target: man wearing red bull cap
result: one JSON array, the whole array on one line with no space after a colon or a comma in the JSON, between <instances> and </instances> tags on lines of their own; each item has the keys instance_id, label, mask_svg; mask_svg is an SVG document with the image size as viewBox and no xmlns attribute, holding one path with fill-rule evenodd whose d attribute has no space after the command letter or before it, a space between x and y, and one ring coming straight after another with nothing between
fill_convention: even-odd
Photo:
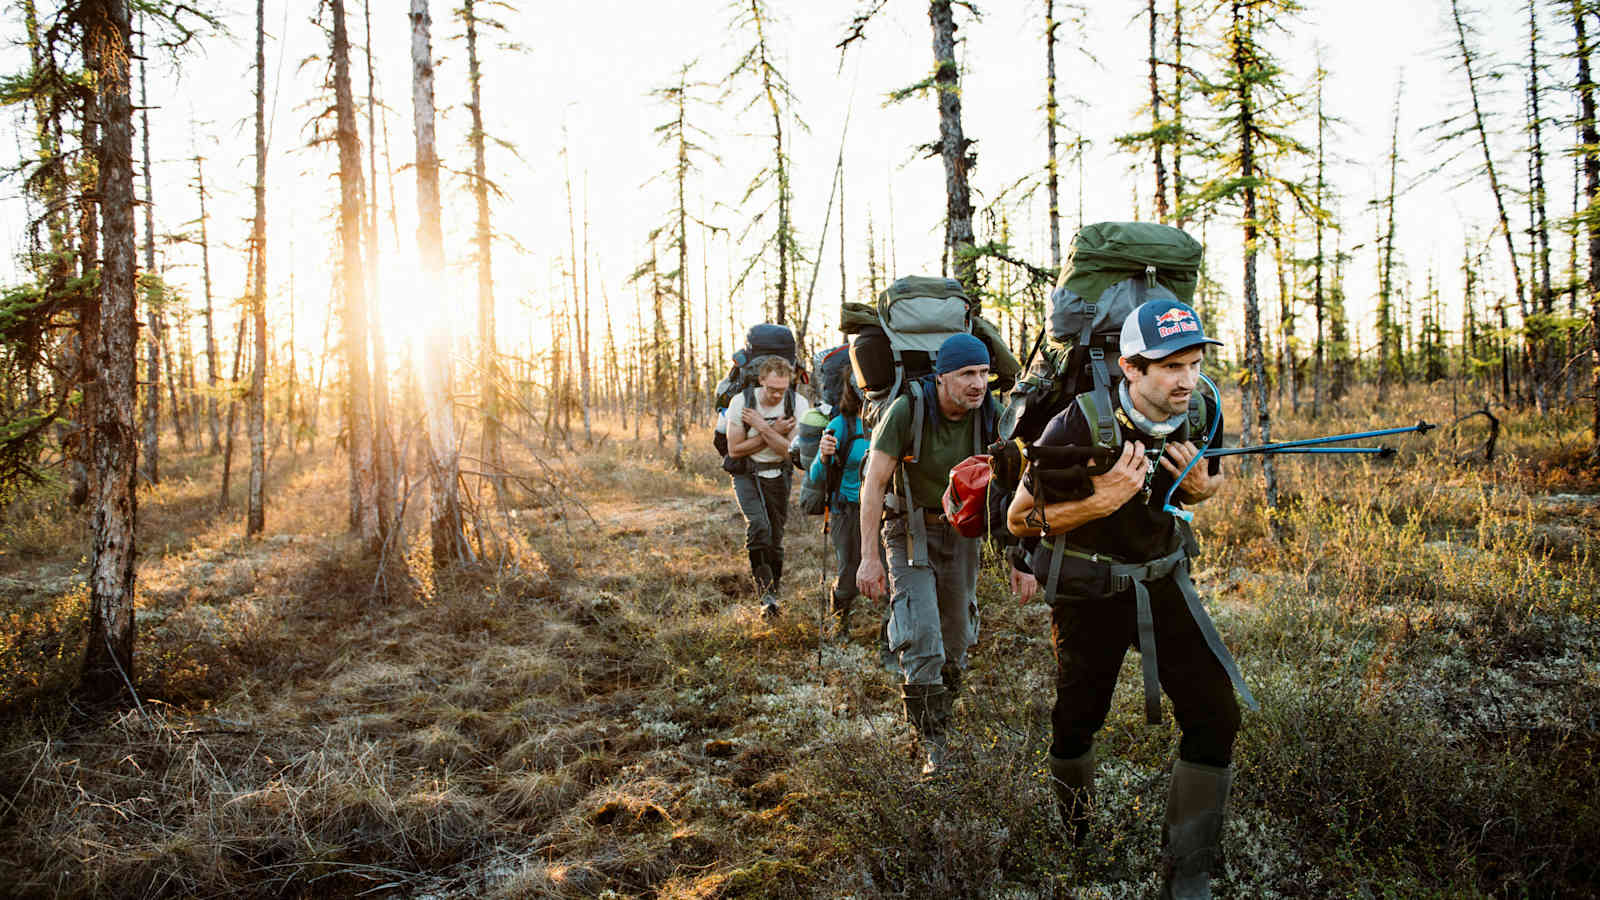
<instances>
[{"instance_id":1,"label":"man wearing red bull cap","mask_svg":"<svg viewBox=\"0 0 1600 900\"><path fill-rule=\"evenodd\" d=\"M1220 433L1220 408L1196 389L1205 346L1221 344L1207 336L1195 311L1172 298L1145 302L1127 315L1120 334L1120 378L1112 410L1098 410L1093 392L1079 396L1049 422L1037 445L1094 447L1107 415L1114 423L1116 462L1100 475L1081 474L1076 482L1044 499L1040 473L1029 472L1007 514L1009 530L1035 545L1030 564L1045 584L1058 667L1049 764L1059 811L1071 839L1081 842L1089 836L1094 737L1107 717L1120 665L1130 644L1140 648L1145 679L1147 717L1159 721L1161 691L1170 698L1182 735L1163 828L1164 897L1209 898L1209 874L1218 864L1222 818L1231 780L1231 748L1240 723L1236 687L1249 705L1254 702L1202 606L1188 574L1188 559L1197 549L1187 525L1163 509L1162 498L1211 433ZM1224 482L1219 459L1189 469L1175 497L1192 505L1213 496Z\"/></svg>"}]
</instances>

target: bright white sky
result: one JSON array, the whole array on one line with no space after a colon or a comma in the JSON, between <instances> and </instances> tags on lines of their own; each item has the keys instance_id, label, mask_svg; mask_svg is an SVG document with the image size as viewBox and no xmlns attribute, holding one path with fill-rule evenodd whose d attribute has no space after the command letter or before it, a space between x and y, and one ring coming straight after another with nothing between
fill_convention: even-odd
<instances>
[{"instance_id":1,"label":"bright white sky","mask_svg":"<svg viewBox=\"0 0 1600 900\"><path fill-rule=\"evenodd\" d=\"M730 32L727 0L527 0L521 12L498 12L510 30L482 44L486 129L519 151L492 150L489 167L505 196L495 202L497 299L503 347L545 338L551 292L559 286L569 242L561 149L566 134L580 221L587 195L593 305L598 312L603 285L620 328L633 317L626 275L648 256L647 232L664 221L671 205L668 182L649 180L672 161L651 130L669 114L648 92L672 82L680 65L696 59L695 77L720 85L750 38ZM937 272L944 202L942 166L913 152L938 134L932 97L885 107L885 94L922 78L931 68L931 38L925 2L893 1L838 71L836 44L859 0L817 3L774 3L780 19L769 33L810 131L793 132L795 219L805 245L815 248L846 111L852 113L845 161L849 276L853 300L865 278L865 225L870 215L882 241L892 237L897 274ZM1331 178L1341 192L1346 246L1361 243L1346 284L1358 314L1371 313L1375 219L1365 204L1380 191L1397 78L1406 79L1400 123L1403 183L1447 157L1423 127L1463 105L1463 81L1446 59L1448 0L1347 0L1316 4L1269 43L1296 85L1310 79L1314 44L1325 46L1329 112L1343 119ZM213 271L219 303L243 291L243 245L250 217L254 2L223 3L231 37L211 37L176 69L152 53L150 96L158 231L175 231L196 215L188 156L206 154L213 204ZM286 318L289 276L294 274L296 327L302 347L318 345L329 302L338 194L332 148L307 149L327 47L305 12L316 4L268 0L268 89L273 128L268 186L269 276L274 318ZM1151 177L1113 144L1115 135L1136 129L1146 89L1143 2L1092 3L1081 33L1063 25L1057 58L1065 142L1079 129L1092 141L1081 178L1063 161L1063 245L1076 225L1080 190L1085 221L1150 216ZM976 205L1044 165L1042 0L981 3L981 21L959 13L965 131L977 140ZM387 226L388 185L380 184L385 219L382 273L393 329L410 338L438 310L461 334L474 328L475 280L459 270L449 297L412 297L415 217L411 107L407 0L371 0L379 98L393 108L387 124L399 228ZM1493 218L1486 186L1439 175L1416 186L1399 208L1400 252L1419 293L1431 269L1448 299L1458 303L1464 233L1483 241ZM721 163L710 161L689 190L710 221L739 230L765 194L741 209L739 198L770 144L763 110L735 116L755 88L745 82L722 107L697 114ZM445 3L434 3L440 150L447 168L468 169L465 45ZM1236 301L1224 337L1238 337L1239 236L1230 222L1215 222L1206 235L1209 258ZM816 290L815 331L832 335L839 293L837 209ZM1503 64L1526 52L1525 14L1498 8L1484 24L1486 48ZM458 178L446 187L446 255L453 263L467 259L472 206ZM1011 217L1012 243L1030 259L1049 263L1043 188L1035 204ZM25 212L14 180L0 186L0 240L9 254L21 245ZM708 260L714 316L727 329L722 305L731 266L719 239ZM165 255L170 277L199 297L198 252L176 247ZM1571 164L1557 157L1549 174L1553 216L1570 208ZM1572 77L1556 54L1569 40L1570 26L1550 21L1545 52L1557 78ZM691 295L697 308L704 302L702 235L691 243ZM1504 79L1496 107L1513 116L1521 110L1520 72ZM759 279L738 299L740 328L759 317ZM4 120L6 157L26 146L14 112ZM365 40L359 0L349 0L352 41ZM20 52L10 47L1 58L9 71L20 67ZM356 93L365 94L364 60L356 59ZM1526 184L1520 161L1504 175L1513 184ZM1546 146L1567 146L1569 135L1551 130ZM1504 250L1497 240L1490 258L1504 272ZM502 39L526 46L519 54L500 48ZM379 132L380 182L386 164Z\"/></svg>"}]
</instances>

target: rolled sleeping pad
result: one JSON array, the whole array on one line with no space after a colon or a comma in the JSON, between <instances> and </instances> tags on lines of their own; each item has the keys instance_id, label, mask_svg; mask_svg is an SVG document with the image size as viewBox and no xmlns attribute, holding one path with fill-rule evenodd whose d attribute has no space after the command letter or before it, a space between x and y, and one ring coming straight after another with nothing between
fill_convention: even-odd
<instances>
[{"instance_id":1,"label":"rolled sleeping pad","mask_svg":"<svg viewBox=\"0 0 1600 900\"><path fill-rule=\"evenodd\" d=\"M791 457L797 467L803 472L808 472L819 451L820 439L827 426L829 419L826 414L815 408L811 408L800 418L795 436L791 443Z\"/></svg>"}]
</instances>

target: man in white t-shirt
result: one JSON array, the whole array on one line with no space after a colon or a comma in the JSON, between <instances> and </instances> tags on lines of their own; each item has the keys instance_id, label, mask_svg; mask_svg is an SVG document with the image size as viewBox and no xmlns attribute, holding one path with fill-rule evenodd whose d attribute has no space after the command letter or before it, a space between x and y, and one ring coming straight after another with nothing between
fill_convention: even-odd
<instances>
[{"instance_id":1,"label":"man in white t-shirt","mask_svg":"<svg viewBox=\"0 0 1600 900\"><path fill-rule=\"evenodd\" d=\"M758 367L758 385L733 396L726 412L728 448L736 497L747 523L746 543L752 574L756 582L763 614L769 617L778 615L778 589L783 567L782 535L786 524L791 483L791 465L787 451L798 420L809 408L809 403L790 388L795 373L789 362L779 357L767 357Z\"/></svg>"}]
</instances>

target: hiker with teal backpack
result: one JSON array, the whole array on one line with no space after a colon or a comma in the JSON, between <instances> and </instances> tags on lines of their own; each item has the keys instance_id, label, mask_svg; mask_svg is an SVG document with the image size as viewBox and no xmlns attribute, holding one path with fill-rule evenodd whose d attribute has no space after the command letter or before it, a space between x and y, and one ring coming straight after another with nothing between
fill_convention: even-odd
<instances>
[{"instance_id":1,"label":"hiker with teal backpack","mask_svg":"<svg viewBox=\"0 0 1600 900\"><path fill-rule=\"evenodd\" d=\"M859 590L871 598L890 597L889 644L899 656L903 680L902 697L908 719L926 756L923 774L936 774L946 765L947 731L953 701L962 679L968 650L977 639L979 625L976 589L979 569L979 539L964 537L942 518L941 498L955 466L984 448L995 436L998 408L989 392L990 355L983 342L969 333L955 333L939 343L931 375L913 380L907 393L896 395L875 425L860 494L860 563L855 581ZM1027 596L1032 594L1033 576L1013 573L1013 588Z\"/></svg>"},{"instance_id":2,"label":"hiker with teal backpack","mask_svg":"<svg viewBox=\"0 0 1600 900\"><path fill-rule=\"evenodd\" d=\"M835 557L837 576L832 587L830 608L837 634L847 635L850 614L858 591L855 578L860 561L860 531L859 510L861 471L869 447L861 416L861 399L853 384L847 383L841 392L839 413L830 420L820 439L818 455L811 465L808 475L810 481L824 486L824 497L829 506L830 538Z\"/></svg>"},{"instance_id":3,"label":"hiker with teal backpack","mask_svg":"<svg viewBox=\"0 0 1600 900\"><path fill-rule=\"evenodd\" d=\"M1207 336L1195 311L1163 290L1163 296L1139 304L1122 320L1117 362L1120 377L1081 393L1052 417L1030 449L1032 464L1008 511L1008 526L1031 551L1030 562L1052 607L1052 635L1058 667L1049 759L1050 778L1065 829L1075 843L1088 838L1094 767L1094 738L1106 719L1122 660L1130 644L1140 650L1147 720L1159 722L1161 690L1170 698L1182 734L1171 783L1163 831L1164 897L1210 898L1209 875L1218 868L1223 815L1231 783L1232 746L1241 721L1235 690L1252 708L1255 703L1189 579L1189 559L1198 551L1190 528L1163 498L1194 505L1215 495L1225 481L1217 458L1198 459L1221 431L1222 414L1215 400L1199 393L1204 347L1221 343ZM1051 449L1108 450L1115 460L1106 466L1104 457L1053 470L1044 462Z\"/></svg>"},{"instance_id":4,"label":"hiker with teal backpack","mask_svg":"<svg viewBox=\"0 0 1600 900\"><path fill-rule=\"evenodd\" d=\"M746 546L763 616L773 617L779 614L778 592L784 565L783 537L787 521L793 469L788 449L799 419L809 410L809 402L791 387L796 376L794 338L788 327L760 324L751 329L743 359L719 388L719 401L726 396L726 453L722 467L731 475L737 501L746 520Z\"/></svg>"}]
</instances>

